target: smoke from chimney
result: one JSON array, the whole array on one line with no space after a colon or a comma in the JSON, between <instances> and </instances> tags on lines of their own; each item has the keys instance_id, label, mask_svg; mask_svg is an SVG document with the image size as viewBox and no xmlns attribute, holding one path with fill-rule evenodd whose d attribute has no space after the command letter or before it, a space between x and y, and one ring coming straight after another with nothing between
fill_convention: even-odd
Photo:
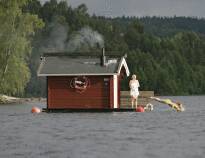
<instances>
[{"instance_id":1,"label":"smoke from chimney","mask_svg":"<svg viewBox=\"0 0 205 158\"><path fill-rule=\"evenodd\" d=\"M67 50L70 52L81 51L86 51L84 52L91 50L93 48L102 47L100 48L104 47L104 41L103 36L98 33L97 31L93 31L90 27L85 27L83 28L77 32L71 35L71 37L67 44L66 49Z\"/></svg>"},{"instance_id":2,"label":"smoke from chimney","mask_svg":"<svg viewBox=\"0 0 205 158\"><path fill-rule=\"evenodd\" d=\"M88 52L94 49L96 49L104 47L104 41L103 36L96 31L93 30L89 27L85 27L71 34L68 34L68 26L63 25L58 22L54 20L50 25L51 31L46 39L43 40L41 49L42 49L43 52Z\"/></svg>"}]
</instances>

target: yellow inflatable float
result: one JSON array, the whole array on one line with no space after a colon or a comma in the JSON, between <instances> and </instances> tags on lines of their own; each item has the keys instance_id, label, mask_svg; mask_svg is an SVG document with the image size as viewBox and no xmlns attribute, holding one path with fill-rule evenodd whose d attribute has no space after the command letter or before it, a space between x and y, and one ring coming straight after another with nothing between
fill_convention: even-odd
<instances>
[{"instance_id":1,"label":"yellow inflatable float","mask_svg":"<svg viewBox=\"0 0 205 158\"><path fill-rule=\"evenodd\" d=\"M186 111L185 110L185 109L182 104L183 103L177 102L176 103L172 101L169 99L162 99L155 97L150 97L150 99L152 99L161 103L163 103L169 105L170 107L178 112Z\"/></svg>"}]
</instances>

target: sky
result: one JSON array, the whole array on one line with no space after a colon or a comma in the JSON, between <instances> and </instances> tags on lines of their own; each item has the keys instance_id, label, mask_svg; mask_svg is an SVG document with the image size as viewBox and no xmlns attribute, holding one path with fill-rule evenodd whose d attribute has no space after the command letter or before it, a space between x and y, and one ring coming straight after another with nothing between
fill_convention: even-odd
<instances>
[{"instance_id":1,"label":"sky","mask_svg":"<svg viewBox=\"0 0 205 158\"><path fill-rule=\"evenodd\" d=\"M113 17L126 15L124 16L135 16L139 17L146 16L183 16L200 17L205 17L205 0L67 0L68 4L72 6L73 7L75 7L83 3L88 7L88 10L91 15L93 14L106 16ZM41 0L42 4L43 3L48 0Z\"/></svg>"}]
</instances>

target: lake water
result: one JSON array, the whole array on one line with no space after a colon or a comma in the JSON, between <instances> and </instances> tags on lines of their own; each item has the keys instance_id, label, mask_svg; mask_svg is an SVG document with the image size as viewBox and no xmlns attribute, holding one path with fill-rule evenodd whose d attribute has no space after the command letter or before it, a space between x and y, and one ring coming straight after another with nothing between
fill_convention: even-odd
<instances>
[{"instance_id":1,"label":"lake water","mask_svg":"<svg viewBox=\"0 0 205 158\"><path fill-rule=\"evenodd\" d=\"M168 106L154 102L155 107L153 112L139 113L130 112L112 113L52 113L30 114L31 106L45 107L45 103L37 102L33 102L16 105L0 105L0 158L36 158L40 157L47 158L130 158L205 158L205 96L190 96L188 97L164 97L183 102L187 111L179 113L171 110Z\"/></svg>"}]
</instances>

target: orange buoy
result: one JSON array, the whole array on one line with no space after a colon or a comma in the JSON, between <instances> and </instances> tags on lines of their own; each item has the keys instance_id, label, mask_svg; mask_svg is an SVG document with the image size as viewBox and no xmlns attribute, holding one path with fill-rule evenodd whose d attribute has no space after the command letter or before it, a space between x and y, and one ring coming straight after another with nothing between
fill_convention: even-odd
<instances>
[{"instance_id":1,"label":"orange buoy","mask_svg":"<svg viewBox=\"0 0 205 158\"><path fill-rule=\"evenodd\" d=\"M140 106L136 108L136 112L145 112L144 108L141 106Z\"/></svg>"},{"instance_id":2,"label":"orange buoy","mask_svg":"<svg viewBox=\"0 0 205 158\"><path fill-rule=\"evenodd\" d=\"M40 113L41 111L41 109L37 107L32 107L31 112L32 113Z\"/></svg>"}]
</instances>

